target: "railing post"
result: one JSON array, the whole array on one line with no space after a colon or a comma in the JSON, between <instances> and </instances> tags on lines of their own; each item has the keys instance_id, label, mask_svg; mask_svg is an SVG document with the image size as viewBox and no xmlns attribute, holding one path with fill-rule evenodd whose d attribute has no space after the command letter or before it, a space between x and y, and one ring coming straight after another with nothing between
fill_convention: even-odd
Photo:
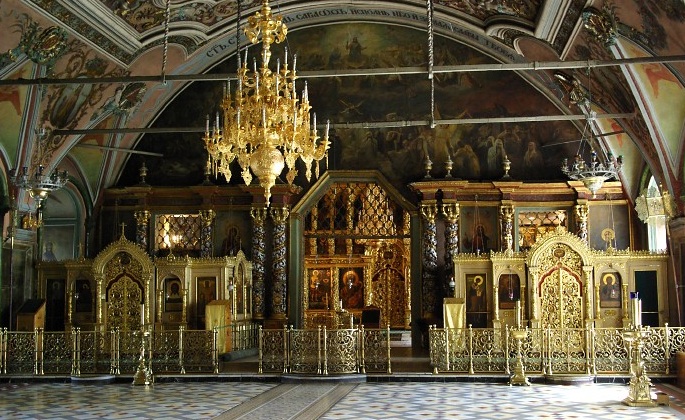
<instances>
[{"instance_id":1,"label":"railing post","mask_svg":"<svg viewBox=\"0 0 685 420\"><path fill-rule=\"evenodd\" d=\"M5 374L7 373L6 364L7 366L7 328L1 328L0 331L0 373Z\"/></svg>"},{"instance_id":2,"label":"railing post","mask_svg":"<svg viewBox=\"0 0 685 420\"><path fill-rule=\"evenodd\" d=\"M75 328L71 327L72 339L72 363L71 376L80 376L80 328Z\"/></svg>"},{"instance_id":3,"label":"railing post","mask_svg":"<svg viewBox=\"0 0 685 420\"><path fill-rule=\"evenodd\" d=\"M664 345L665 357L664 356L665 364L665 373L666 375L670 374L670 364L671 360L670 353L670 332L668 324L669 323L665 323L665 341Z\"/></svg>"},{"instance_id":4,"label":"railing post","mask_svg":"<svg viewBox=\"0 0 685 420\"><path fill-rule=\"evenodd\" d=\"M388 365L387 369L387 373L390 374L392 373L391 366L391 350L390 343L390 326L388 323L386 331L387 355Z\"/></svg>"},{"instance_id":5,"label":"railing post","mask_svg":"<svg viewBox=\"0 0 685 420\"><path fill-rule=\"evenodd\" d=\"M321 362L321 326L320 323L317 327L317 374L321 374L322 373Z\"/></svg>"},{"instance_id":6,"label":"railing post","mask_svg":"<svg viewBox=\"0 0 685 420\"><path fill-rule=\"evenodd\" d=\"M366 373L365 364L365 333L363 324L360 324L358 331L360 344L359 345L358 359L359 367L359 371L364 374Z\"/></svg>"},{"instance_id":7,"label":"railing post","mask_svg":"<svg viewBox=\"0 0 685 420\"><path fill-rule=\"evenodd\" d=\"M593 373L594 359L594 347L593 338L594 326L595 325L591 324L586 326L585 337L586 344L587 350L586 349L587 368L586 372L588 375Z\"/></svg>"},{"instance_id":8,"label":"railing post","mask_svg":"<svg viewBox=\"0 0 685 420\"><path fill-rule=\"evenodd\" d=\"M290 349L289 342L292 331L292 324L290 327L290 334L287 324L284 324L283 339L283 373L288 373L290 369Z\"/></svg>"},{"instance_id":9,"label":"railing post","mask_svg":"<svg viewBox=\"0 0 685 420\"><path fill-rule=\"evenodd\" d=\"M323 327L323 342L322 340L323 346L323 375L328 375L328 371L327 364L328 360L327 345L327 329L325 325Z\"/></svg>"},{"instance_id":10,"label":"railing post","mask_svg":"<svg viewBox=\"0 0 685 420\"><path fill-rule=\"evenodd\" d=\"M259 325L258 334L258 374L262 374L263 372L263 330L262 325Z\"/></svg>"},{"instance_id":11,"label":"railing post","mask_svg":"<svg viewBox=\"0 0 685 420\"><path fill-rule=\"evenodd\" d=\"M212 331L212 350L213 368L214 374L218 374L219 373L218 364L218 347L217 343L218 339L218 328L215 326Z\"/></svg>"},{"instance_id":12,"label":"railing post","mask_svg":"<svg viewBox=\"0 0 685 420\"><path fill-rule=\"evenodd\" d=\"M185 327L183 326L179 326L179 336L178 334L179 340L178 346L179 348L179 361L180 371L181 375L186 373L184 363L184 337Z\"/></svg>"},{"instance_id":13,"label":"railing post","mask_svg":"<svg viewBox=\"0 0 685 420\"><path fill-rule=\"evenodd\" d=\"M42 356L43 356L42 352L43 344L42 340L43 336L42 329L37 327L34 331L34 374L39 375L43 375L42 368Z\"/></svg>"},{"instance_id":14,"label":"railing post","mask_svg":"<svg viewBox=\"0 0 685 420\"><path fill-rule=\"evenodd\" d=\"M469 324L468 335L469 339L468 343L469 361L469 374L474 374L473 361L473 329L471 324Z\"/></svg>"},{"instance_id":15,"label":"railing post","mask_svg":"<svg viewBox=\"0 0 685 420\"><path fill-rule=\"evenodd\" d=\"M438 374L437 360L437 356L439 349L435 348L434 341L434 337L436 333L433 325L429 325L428 329L429 337L429 353L431 362L433 365L433 374ZM447 331L445 328L443 331Z\"/></svg>"},{"instance_id":16,"label":"railing post","mask_svg":"<svg viewBox=\"0 0 685 420\"><path fill-rule=\"evenodd\" d=\"M547 374L552 375L553 373L552 367L553 363L552 358L552 346L551 329L549 326L546 331L546 342L545 344L547 352L548 364Z\"/></svg>"},{"instance_id":17,"label":"railing post","mask_svg":"<svg viewBox=\"0 0 685 420\"><path fill-rule=\"evenodd\" d=\"M510 367L510 363L509 358L510 360L509 349L509 327L510 326L506 325L505 330L505 342L503 348L504 346L505 356L505 372L507 375L511 375Z\"/></svg>"},{"instance_id":18,"label":"railing post","mask_svg":"<svg viewBox=\"0 0 685 420\"><path fill-rule=\"evenodd\" d=\"M450 349L450 335L451 329L447 327L443 327L443 331L445 335L445 343L444 347L445 353L445 359L446 371L450 371L451 366ZM429 328L429 346L430 344L430 336L437 334L437 329L432 324ZM436 366L433 373L436 374L438 373L437 366ZM430 334L432 330L433 334Z\"/></svg>"}]
</instances>

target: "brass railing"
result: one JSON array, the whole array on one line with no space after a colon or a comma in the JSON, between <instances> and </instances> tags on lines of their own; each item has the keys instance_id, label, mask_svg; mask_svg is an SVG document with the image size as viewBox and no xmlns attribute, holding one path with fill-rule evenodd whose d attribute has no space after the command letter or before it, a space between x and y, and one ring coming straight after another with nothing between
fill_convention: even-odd
<instances>
[{"instance_id":1,"label":"brass railing","mask_svg":"<svg viewBox=\"0 0 685 420\"><path fill-rule=\"evenodd\" d=\"M259 373L270 372L301 374L345 374L375 372L392 373L390 355L390 329L364 329L363 327L346 329L328 329L324 326L320 326L316 329L295 329L284 325L284 329L259 329Z\"/></svg>"},{"instance_id":2,"label":"brass railing","mask_svg":"<svg viewBox=\"0 0 685 420\"><path fill-rule=\"evenodd\" d=\"M232 351L251 349L257 349L258 345L259 329L259 325L251 322L238 322L230 325L232 341Z\"/></svg>"},{"instance_id":3,"label":"brass railing","mask_svg":"<svg viewBox=\"0 0 685 420\"><path fill-rule=\"evenodd\" d=\"M57 375L61 374L74 375L104 373L115 374L134 374L141 351L141 331L124 331L114 330L107 332L83 331L76 328L65 332L46 332L40 329L30 332L11 332L6 329L0 329L0 375ZM217 330L186 330L182 328L178 330L153 331L149 336L146 346L150 351L152 369L157 373L218 372Z\"/></svg>"},{"instance_id":4,"label":"brass railing","mask_svg":"<svg viewBox=\"0 0 685 420\"><path fill-rule=\"evenodd\" d=\"M629 374L628 356L622 328L599 328L590 327L577 329L527 329L526 337L522 341L522 359L526 373L548 374L595 375ZM429 330L430 362L434 373L453 372L473 374L480 373L495 373L510 374L510 368L516 357L516 341L512 336L509 329L475 328L453 329L443 329L431 326ZM650 374L671 375L675 370L675 356L678 351L685 351L685 327L666 327L647 328L643 357L646 372Z\"/></svg>"}]
</instances>

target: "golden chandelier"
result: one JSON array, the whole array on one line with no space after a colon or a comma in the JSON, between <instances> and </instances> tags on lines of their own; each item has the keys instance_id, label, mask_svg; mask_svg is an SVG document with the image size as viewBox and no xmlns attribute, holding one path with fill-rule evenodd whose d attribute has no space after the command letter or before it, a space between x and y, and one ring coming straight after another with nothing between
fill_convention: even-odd
<instances>
[{"instance_id":1,"label":"golden chandelier","mask_svg":"<svg viewBox=\"0 0 685 420\"><path fill-rule=\"evenodd\" d=\"M295 165L299 157L306 166L305 178L310 181L313 162L315 167L315 177L319 174L319 161L325 157L330 144L328 138L328 122L322 142L317 133L315 113L310 126L310 108L306 82L300 100L295 90L296 70L296 55L293 60L292 69L288 69L287 49L283 68L278 59L275 72L270 71L271 44L284 41L288 30L280 15L273 17L268 0L264 0L260 11L249 18L245 33L253 44L262 43L261 68L253 59L253 71L248 71L247 50L242 65L238 54L237 90L232 98L230 82L226 85L221 105L224 123L220 125L219 114L211 131L208 116L204 138L205 146L208 152L208 169L216 175L222 173L228 182L231 177L230 163L237 159L242 171L241 175L247 185L251 184L253 172L265 192L266 203L268 207L271 194L270 190L275 184L276 179L287 165L287 182L292 185L298 172Z\"/></svg>"}]
</instances>

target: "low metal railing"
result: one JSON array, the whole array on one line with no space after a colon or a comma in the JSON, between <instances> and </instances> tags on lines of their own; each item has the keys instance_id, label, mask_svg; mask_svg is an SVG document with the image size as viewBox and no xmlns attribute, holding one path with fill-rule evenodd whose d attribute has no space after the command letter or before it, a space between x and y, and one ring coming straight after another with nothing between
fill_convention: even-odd
<instances>
[{"instance_id":1,"label":"low metal railing","mask_svg":"<svg viewBox=\"0 0 685 420\"><path fill-rule=\"evenodd\" d=\"M522 360L526 372L541 374L567 374L590 375L629 374L630 366L622 328L586 328L541 329L527 329L525 337L522 341ZM430 326L429 332L430 362L434 372L483 373L510 373L510 367L516 356L516 341L510 333L511 329L478 328L446 329ZM668 375L675 371L675 356L678 351L685 351L685 327L645 328L643 357L646 373Z\"/></svg>"},{"instance_id":2,"label":"low metal railing","mask_svg":"<svg viewBox=\"0 0 685 420\"><path fill-rule=\"evenodd\" d=\"M143 338L143 331L126 331L114 330L107 332L85 331L75 328L70 331L62 332L46 332L40 329L30 332L11 332L6 329L0 329L0 375L25 375L66 374L75 375L100 373L119 374L133 374L138 364ZM217 330L188 330L181 328L177 330L153 331L147 336L145 346L150 358L150 363L155 372L165 373L208 372L218 373Z\"/></svg>"},{"instance_id":3,"label":"low metal railing","mask_svg":"<svg viewBox=\"0 0 685 420\"><path fill-rule=\"evenodd\" d=\"M270 372L301 374L317 374L321 375L378 372L392 373L390 354L390 329L363 329L365 327L345 329L327 329L325 325L314 329L295 329L284 325L284 329L259 329L259 373Z\"/></svg>"}]
</instances>

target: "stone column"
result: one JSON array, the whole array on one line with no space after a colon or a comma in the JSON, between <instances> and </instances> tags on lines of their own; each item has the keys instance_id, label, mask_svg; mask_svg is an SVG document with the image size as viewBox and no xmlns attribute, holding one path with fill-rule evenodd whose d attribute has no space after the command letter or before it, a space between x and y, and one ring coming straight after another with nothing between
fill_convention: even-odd
<instances>
[{"instance_id":1,"label":"stone column","mask_svg":"<svg viewBox=\"0 0 685 420\"><path fill-rule=\"evenodd\" d=\"M287 266L286 243L286 229L289 216L289 210L286 206L282 208L271 208L271 216L274 222L273 233L273 268L272 272L273 276L272 291L271 314L271 319L285 319L287 316Z\"/></svg>"},{"instance_id":2,"label":"stone column","mask_svg":"<svg viewBox=\"0 0 685 420\"><path fill-rule=\"evenodd\" d=\"M437 268L437 230L435 221L438 211L436 201L421 203L420 211L424 219L423 239L422 237L423 247L422 288L422 316L425 318L434 318L437 314L435 313L437 306L435 288L435 284Z\"/></svg>"},{"instance_id":3,"label":"stone column","mask_svg":"<svg viewBox=\"0 0 685 420\"><path fill-rule=\"evenodd\" d=\"M140 246L147 252L149 247L148 235L149 229L149 223L150 215L149 211L145 210L140 210L134 212L134 217L136 221L136 235L135 242Z\"/></svg>"},{"instance_id":4,"label":"stone column","mask_svg":"<svg viewBox=\"0 0 685 420\"><path fill-rule=\"evenodd\" d=\"M208 258L213 256L213 244L212 240L213 234L213 224L216 214L212 209L208 209L206 210L201 210L199 212L202 225L200 240L201 251L200 252L200 256L204 258Z\"/></svg>"},{"instance_id":5,"label":"stone column","mask_svg":"<svg viewBox=\"0 0 685 420\"><path fill-rule=\"evenodd\" d=\"M589 209L587 204L579 204L575 206L575 212L578 222L577 230L577 234L584 243L589 244L588 227L588 223Z\"/></svg>"},{"instance_id":6,"label":"stone column","mask_svg":"<svg viewBox=\"0 0 685 420\"><path fill-rule=\"evenodd\" d=\"M502 250L511 255L513 252L513 219L514 209L513 205L505 204L500 207L500 215L502 226Z\"/></svg>"},{"instance_id":7,"label":"stone column","mask_svg":"<svg viewBox=\"0 0 685 420\"><path fill-rule=\"evenodd\" d=\"M460 207L458 203L454 202L443 202L442 207L442 211L446 218L445 247L445 268L447 275L447 283L450 279L454 280L454 258L459 252L458 226L460 214ZM447 288L449 291L449 285L448 283ZM450 292L454 292L452 289Z\"/></svg>"},{"instance_id":8,"label":"stone column","mask_svg":"<svg viewBox=\"0 0 685 420\"><path fill-rule=\"evenodd\" d=\"M266 259L265 250L266 246L265 229L264 225L267 214L267 208L253 208L251 210L251 215L253 219L252 259L253 265L253 318L257 320L264 320L265 312L265 267Z\"/></svg>"}]
</instances>

